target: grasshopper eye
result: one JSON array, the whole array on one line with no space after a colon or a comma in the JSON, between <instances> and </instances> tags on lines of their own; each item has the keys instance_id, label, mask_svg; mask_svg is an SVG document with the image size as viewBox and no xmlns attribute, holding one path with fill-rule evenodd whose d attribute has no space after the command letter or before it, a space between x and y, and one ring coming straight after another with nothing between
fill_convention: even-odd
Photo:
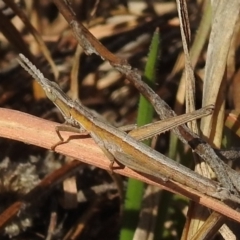
<instances>
[{"instance_id":1,"label":"grasshopper eye","mask_svg":"<svg viewBox=\"0 0 240 240\"><path fill-rule=\"evenodd\" d=\"M48 89L45 89L46 96L52 101L54 102L56 98L56 97L55 93L54 95L52 89L50 88L46 88Z\"/></svg>"}]
</instances>

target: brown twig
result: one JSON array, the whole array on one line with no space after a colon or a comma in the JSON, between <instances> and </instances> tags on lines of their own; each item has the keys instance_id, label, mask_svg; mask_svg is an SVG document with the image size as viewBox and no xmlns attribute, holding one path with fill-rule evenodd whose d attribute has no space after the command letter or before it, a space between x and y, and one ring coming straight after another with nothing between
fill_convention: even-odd
<instances>
[{"instance_id":1,"label":"brown twig","mask_svg":"<svg viewBox=\"0 0 240 240\"><path fill-rule=\"evenodd\" d=\"M77 171L79 167L81 164L79 161L75 160L55 171L46 177L34 188L29 192L21 199L18 201L14 203L3 212L0 216L0 231L3 230L6 225L17 215L22 214L20 213L26 209L26 208L35 206L40 201L41 201L43 196L50 192L51 189L70 175ZM37 200L36 198L37 195Z\"/></svg>"},{"instance_id":2,"label":"brown twig","mask_svg":"<svg viewBox=\"0 0 240 240\"><path fill-rule=\"evenodd\" d=\"M0 136L11 139L24 142L30 144L49 149L59 140L54 128L60 124L45 120L17 111L0 108ZM122 169L118 168L116 172L123 175L141 180L141 181L161 187L162 189L183 195L199 203L230 218L240 222L240 213L231 208L224 203L213 198L208 197L195 190L191 190L187 187L177 183L170 181L165 182L160 179L153 178L153 177L137 173L130 169L126 168ZM64 132L62 134L65 140L71 137L71 139L68 143L60 145L56 147L56 152L69 156L89 164L105 169L109 170L109 160L95 143L92 139L84 137L82 139L80 135L73 135L72 133ZM22 204L18 203L13 203L12 208L8 209L9 212L16 208L17 210L21 209ZM15 215L18 211L14 211ZM3 216L7 216L5 212ZM19 207L17 209L15 205ZM0 217L1 220L2 215Z\"/></svg>"},{"instance_id":3,"label":"brown twig","mask_svg":"<svg viewBox=\"0 0 240 240\"><path fill-rule=\"evenodd\" d=\"M75 36L79 43L87 54L91 54L94 53L100 56L104 59L109 61L109 63L125 76L149 101L153 106L159 115L161 119L169 118L175 116L175 114L167 104L150 88L143 82L140 74L137 70L132 68L130 64L126 61L122 59L115 56L98 41L81 23L76 20L75 16L68 6L67 6L61 1L54 1L57 6L58 6L59 10L68 22L72 29ZM189 129L185 126L181 126L172 131L176 132L175 133L184 144L189 144L196 153L212 168L216 175L218 180L221 184L232 192L238 197L240 189L238 184L239 180L239 176L228 171L227 172L228 167L224 163L219 157L211 146L205 142L196 134ZM189 73L193 78L192 72Z\"/></svg>"},{"instance_id":4,"label":"brown twig","mask_svg":"<svg viewBox=\"0 0 240 240\"><path fill-rule=\"evenodd\" d=\"M153 106L155 110L159 115L161 119L169 118L175 116L174 112L150 87L143 82L140 73L137 69L133 69L129 63L124 59L118 57L113 54L98 41L81 23L77 21L75 14L69 5L66 4L65 1L61 1L53 0L53 1L58 8L61 13L67 21L71 27L75 36L79 43L83 48L86 54L90 54L94 53L98 55L103 59L107 60L111 65L125 76L139 91L142 94L146 97ZM231 186L230 190L238 195L235 188L240 192L239 181L239 177L236 179L236 175L228 174L226 170L227 167L215 152L211 146L204 141L197 135L193 133L190 129L183 125L177 128L173 129L174 132L184 144L189 144L190 146L215 172L219 182L225 186Z\"/></svg>"}]
</instances>

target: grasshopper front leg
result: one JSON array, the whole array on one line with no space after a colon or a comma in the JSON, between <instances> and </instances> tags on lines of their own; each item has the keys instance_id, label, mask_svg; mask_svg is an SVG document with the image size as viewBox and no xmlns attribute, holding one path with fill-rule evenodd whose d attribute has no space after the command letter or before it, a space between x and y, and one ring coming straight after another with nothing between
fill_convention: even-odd
<instances>
[{"instance_id":1,"label":"grasshopper front leg","mask_svg":"<svg viewBox=\"0 0 240 240\"><path fill-rule=\"evenodd\" d=\"M71 137L70 137L66 140L64 140L61 134L62 131L65 131L75 133L86 135L90 135L89 134L85 129L75 127L68 125L60 125L55 127L55 130L60 140L55 144L52 146L51 147L52 150L56 150L54 149L59 145L67 143L71 140Z\"/></svg>"},{"instance_id":2,"label":"grasshopper front leg","mask_svg":"<svg viewBox=\"0 0 240 240\"><path fill-rule=\"evenodd\" d=\"M109 169L110 167L110 171L106 171L108 172L110 176L116 184L119 194L121 200L123 200L124 193L123 192L123 186L121 177L113 172L113 166L115 159L114 157L105 147L102 140L96 135L92 133L87 132L85 129L71 126L67 125L58 125L60 126L56 126L55 130L60 140L50 148L53 150L57 147L57 146L62 144L67 143L71 140L71 137L70 137L66 140L64 140L60 133L61 131L65 131L82 134L87 135L91 135L91 136L102 150L106 156L107 156L110 162Z\"/></svg>"}]
</instances>

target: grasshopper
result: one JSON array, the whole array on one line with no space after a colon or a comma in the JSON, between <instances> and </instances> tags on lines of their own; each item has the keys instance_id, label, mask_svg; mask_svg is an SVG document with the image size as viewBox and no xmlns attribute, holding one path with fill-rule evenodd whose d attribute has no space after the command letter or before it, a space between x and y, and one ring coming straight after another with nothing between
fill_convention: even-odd
<instances>
[{"instance_id":1,"label":"grasshopper","mask_svg":"<svg viewBox=\"0 0 240 240\"><path fill-rule=\"evenodd\" d=\"M20 54L19 62L22 67L41 85L47 96L56 106L59 109L67 123L77 129L81 133L87 132L95 141L112 163L116 160L120 163L136 171L153 176L160 179L165 182L169 181L176 182L207 195L222 200L227 200L238 201L236 197L228 189L224 188L217 182L208 179L156 151L150 147L139 141L160 133L158 128L161 124L161 122L154 123L152 132L151 125L138 128L129 133L123 131L114 127L106 121L102 120L98 115L82 105L79 101L74 101L62 91L58 84L47 79L24 55ZM179 116L174 119L174 123L170 128L179 126L187 121L194 119L194 115L200 117L212 113L213 105L204 109L183 117ZM60 128L57 131L62 143L63 140L59 132ZM165 125L164 131L169 128ZM178 122L178 117L181 120Z\"/></svg>"}]
</instances>

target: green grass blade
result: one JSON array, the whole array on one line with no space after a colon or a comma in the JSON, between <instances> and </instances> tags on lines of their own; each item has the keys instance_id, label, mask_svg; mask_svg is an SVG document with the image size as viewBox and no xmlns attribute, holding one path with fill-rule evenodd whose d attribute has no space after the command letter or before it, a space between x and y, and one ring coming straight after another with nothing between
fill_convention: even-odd
<instances>
[{"instance_id":1,"label":"green grass blade","mask_svg":"<svg viewBox=\"0 0 240 240\"><path fill-rule=\"evenodd\" d=\"M120 236L120 240L132 240L135 231L138 223L141 207L142 199L144 188L144 183L134 179L129 179L127 189L124 208L123 219L123 226L121 230ZM147 83L152 87L154 86L156 75L156 69L158 61L159 51L160 47L159 36L159 32L160 31L156 30L153 36L147 61L143 78L143 80ZM137 121L137 125L141 126L146 124L152 122L153 116L154 111L152 106L141 94L140 98L138 112ZM151 140L148 140L144 142L149 145Z\"/></svg>"}]
</instances>

